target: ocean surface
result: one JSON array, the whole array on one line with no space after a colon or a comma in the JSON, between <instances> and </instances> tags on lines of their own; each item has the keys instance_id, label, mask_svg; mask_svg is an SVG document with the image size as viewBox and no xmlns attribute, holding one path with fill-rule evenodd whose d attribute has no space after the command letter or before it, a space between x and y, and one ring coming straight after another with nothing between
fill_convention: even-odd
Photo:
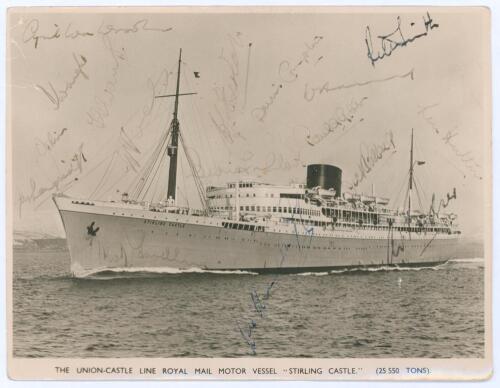
<instances>
[{"instance_id":1,"label":"ocean surface","mask_svg":"<svg viewBox=\"0 0 500 388\"><path fill-rule=\"evenodd\" d=\"M70 277L68 251L51 249L14 251L13 291L14 357L252 357L383 358L396 357L467 358L484 356L484 267L482 259L473 258L456 260L435 268L358 270L296 275L259 275L238 272L225 274L205 272L195 269L186 273L167 269L153 273L141 272L108 272L80 279Z\"/></svg>"}]
</instances>

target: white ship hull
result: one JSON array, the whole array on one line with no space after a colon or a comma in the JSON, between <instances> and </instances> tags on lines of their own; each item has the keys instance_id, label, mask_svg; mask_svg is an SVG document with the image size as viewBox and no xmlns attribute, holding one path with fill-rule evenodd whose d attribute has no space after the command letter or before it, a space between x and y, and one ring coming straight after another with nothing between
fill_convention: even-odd
<instances>
[{"instance_id":1,"label":"white ship hull","mask_svg":"<svg viewBox=\"0 0 500 388\"><path fill-rule=\"evenodd\" d=\"M264 231L249 231L223 228L224 219L150 211L145 209L110 206L106 203L90 202L79 204L67 197L54 197L63 221L71 258L71 272L77 276L113 269L127 268L156 269L161 268L221 270L245 270L259 272L299 272L358 266L404 265L429 265L444 262L455 257L456 235L449 235L395 233L392 240L386 231L370 230L326 230L321 227L305 227L299 224L288 224L268 223Z\"/></svg>"}]
</instances>

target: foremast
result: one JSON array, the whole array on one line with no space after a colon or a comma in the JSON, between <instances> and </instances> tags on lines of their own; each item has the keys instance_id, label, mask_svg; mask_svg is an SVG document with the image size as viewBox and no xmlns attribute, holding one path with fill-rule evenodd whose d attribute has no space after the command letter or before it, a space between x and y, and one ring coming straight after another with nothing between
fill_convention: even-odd
<instances>
[{"instance_id":1,"label":"foremast","mask_svg":"<svg viewBox=\"0 0 500 388\"><path fill-rule=\"evenodd\" d=\"M413 173L414 169L413 156L413 127L412 129L411 138L410 159L409 183L408 190L408 214L409 224L411 220L411 201L413 186Z\"/></svg>"},{"instance_id":2,"label":"foremast","mask_svg":"<svg viewBox=\"0 0 500 388\"><path fill-rule=\"evenodd\" d=\"M180 93L180 80L182 57L182 48L179 52L178 67L176 89L176 93L174 94L155 96L155 98L170 97L175 97L173 117L170 126L170 141L167 147L167 153L170 159L169 170L167 196L168 200L175 203L176 195L177 167L178 148L179 144L180 131L180 127L178 119L179 96L192 95L197 93ZM188 161L191 167L191 162L188 158Z\"/></svg>"},{"instance_id":3,"label":"foremast","mask_svg":"<svg viewBox=\"0 0 500 388\"><path fill-rule=\"evenodd\" d=\"M167 199L170 200L175 201L176 195L176 185L178 146L179 134L178 107L181 63L182 49L180 49L178 64L177 80L175 98L173 118L171 124L171 137L170 142L168 146L168 155L170 159L169 168Z\"/></svg>"}]
</instances>

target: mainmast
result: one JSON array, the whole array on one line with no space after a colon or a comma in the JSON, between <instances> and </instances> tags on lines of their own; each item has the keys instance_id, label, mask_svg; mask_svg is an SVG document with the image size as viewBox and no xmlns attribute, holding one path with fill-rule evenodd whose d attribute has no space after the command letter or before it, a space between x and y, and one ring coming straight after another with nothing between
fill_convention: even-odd
<instances>
[{"instance_id":1,"label":"mainmast","mask_svg":"<svg viewBox=\"0 0 500 388\"><path fill-rule=\"evenodd\" d=\"M408 204L408 221L410 225L411 221L411 195L413 187L413 127L412 129L411 140L410 161L409 185Z\"/></svg>"}]
</instances>

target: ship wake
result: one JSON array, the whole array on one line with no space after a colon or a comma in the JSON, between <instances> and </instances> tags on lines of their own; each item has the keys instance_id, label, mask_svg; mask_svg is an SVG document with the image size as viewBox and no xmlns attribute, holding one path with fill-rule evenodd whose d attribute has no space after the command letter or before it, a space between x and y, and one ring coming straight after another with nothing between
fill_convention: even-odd
<instances>
[{"instance_id":1,"label":"ship wake","mask_svg":"<svg viewBox=\"0 0 500 388\"><path fill-rule=\"evenodd\" d=\"M332 270L325 272L308 272L298 273L294 275L301 276L325 276L330 275L352 273L375 272L405 271L411 271L434 270L438 270L446 266L447 262L442 264L433 266L406 267L402 266L390 266L368 267L359 267L342 269L336 270Z\"/></svg>"},{"instance_id":2,"label":"ship wake","mask_svg":"<svg viewBox=\"0 0 500 388\"><path fill-rule=\"evenodd\" d=\"M136 267L132 268L128 267L119 267L117 268L104 268L88 271L79 271L74 273L74 277L80 278L102 280L132 277L149 277L152 275L167 275L190 274L219 274L242 275L258 275L255 272L239 270L208 270L196 267L192 267L187 269L183 269L168 267Z\"/></svg>"},{"instance_id":3,"label":"ship wake","mask_svg":"<svg viewBox=\"0 0 500 388\"><path fill-rule=\"evenodd\" d=\"M297 276L325 276L337 274L373 272L407 271L438 270L448 268L451 266L455 267L484 266L484 258L463 258L461 259L453 259L437 265L429 266L402 266L394 265L390 266L366 267L357 267L319 272L304 272L293 274Z\"/></svg>"}]
</instances>

